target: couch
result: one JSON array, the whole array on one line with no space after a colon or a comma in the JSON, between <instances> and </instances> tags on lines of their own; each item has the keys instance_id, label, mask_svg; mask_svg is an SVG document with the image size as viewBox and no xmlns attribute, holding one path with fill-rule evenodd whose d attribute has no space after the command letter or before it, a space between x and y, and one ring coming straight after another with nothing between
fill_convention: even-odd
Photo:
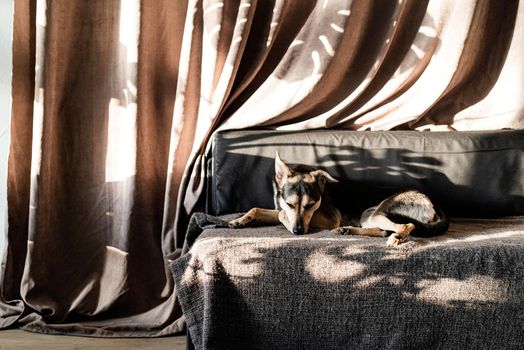
<instances>
[{"instance_id":1,"label":"couch","mask_svg":"<svg viewBox=\"0 0 524 350\"><path fill-rule=\"evenodd\" d=\"M467 132L368 131L321 130L302 132L248 130L223 132L215 135L208 159L206 213L195 213L190 222L182 257L172 264L176 291L187 322L190 347L200 349L521 349L524 345L524 130L510 130ZM327 231L312 232L302 236L293 236L281 226L229 229L226 222L255 206L269 208L273 206L271 180L274 170L274 155L277 150L285 162L310 164L324 169L341 181L329 189L336 203L349 218L358 217L361 211L388 195L402 189L416 188L430 195L451 218L448 234L432 238L413 238L396 248L386 247L386 238L339 236Z\"/></svg>"}]
</instances>

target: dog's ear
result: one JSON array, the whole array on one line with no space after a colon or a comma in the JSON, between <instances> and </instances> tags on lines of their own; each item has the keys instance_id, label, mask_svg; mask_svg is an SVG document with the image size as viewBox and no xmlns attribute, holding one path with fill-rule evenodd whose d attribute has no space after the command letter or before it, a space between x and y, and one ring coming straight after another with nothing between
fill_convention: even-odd
<instances>
[{"instance_id":1,"label":"dog's ear","mask_svg":"<svg viewBox=\"0 0 524 350\"><path fill-rule=\"evenodd\" d=\"M315 170L309 173L312 176L318 181L322 183L325 183L326 181L334 183L338 183L339 181L333 177L327 172L323 170Z\"/></svg>"},{"instance_id":2,"label":"dog's ear","mask_svg":"<svg viewBox=\"0 0 524 350\"><path fill-rule=\"evenodd\" d=\"M275 179L279 185L283 182L281 181L290 174L290 170L289 168L280 158L278 151L276 152L275 161Z\"/></svg>"}]
</instances>

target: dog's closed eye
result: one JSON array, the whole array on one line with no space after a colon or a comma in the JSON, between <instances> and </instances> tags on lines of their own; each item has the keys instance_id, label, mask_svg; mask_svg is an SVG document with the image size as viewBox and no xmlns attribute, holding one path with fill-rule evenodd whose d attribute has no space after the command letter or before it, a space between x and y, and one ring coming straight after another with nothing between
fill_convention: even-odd
<instances>
[{"instance_id":1,"label":"dog's closed eye","mask_svg":"<svg viewBox=\"0 0 524 350\"><path fill-rule=\"evenodd\" d=\"M313 207L316 203L317 202L312 202L310 203L309 203L306 205L304 207L305 210L309 210L309 209L313 208Z\"/></svg>"},{"instance_id":2,"label":"dog's closed eye","mask_svg":"<svg viewBox=\"0 0 524 350\"><path fill-rule=\"evenodd\" d=\"M292 204L288 202L286 202L286 206L287 204L290 208L294 209L295 208L295 204Z\"/></svg>"}]
</instances>

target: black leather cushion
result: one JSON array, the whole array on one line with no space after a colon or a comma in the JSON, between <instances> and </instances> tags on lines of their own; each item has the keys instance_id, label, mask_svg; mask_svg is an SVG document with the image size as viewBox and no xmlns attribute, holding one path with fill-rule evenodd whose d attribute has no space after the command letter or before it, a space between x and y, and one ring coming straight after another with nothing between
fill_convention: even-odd
<instances>
[{"instance_id":1,"label":"black leather cushion","mask_svg":"<svg viewBox=\"0 0 524 350\"><path fill-rule=\"evenodd\" d=\"M358 216L363 209L375 204L388 195L407 188L416 188L430 195L451 217L492 217L524 214L524 130L512 130L469 132L437 132L395 131L365 132L338 130L326 130L291 132L263 130L219 132L214 137L208 186L208 213L219 214L245 211L255 206L273 208L273 198L271 182L274 172L274 157L277 150L283 160L292 164L301 163L325 169L341 182L329 188L338 206L350 216Z\"/></svg>"}]
</instances>

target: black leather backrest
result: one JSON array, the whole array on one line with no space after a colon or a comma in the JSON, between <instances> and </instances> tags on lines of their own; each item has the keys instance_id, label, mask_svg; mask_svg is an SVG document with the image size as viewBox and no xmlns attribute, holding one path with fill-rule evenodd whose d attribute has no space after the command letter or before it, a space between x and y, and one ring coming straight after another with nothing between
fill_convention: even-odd
<instances>
[{"instance_id":1,"label":"black leather backrest","mask_svg":"<svg viewBox=\"0 0 524 350\"><path fill-rule=\"evenodd\" d=\"M452 217L490 217L512 215L524 215L524 130L510 130L473 132L363 131L327 130L292 132L261 130L223 132L216 134L213 141L208 194L208 211L214 214L220 214L245 211L255 206L269 208L273 207L273 198L271 180L274 174L274 158L276 150L285 162L292 164L306 164L326 170L341 182L330 189L338 205L350 215L358 215L364 209L375 204L386 196L403 189L416 188L430 195Z\"/></svg>"}]
</instances>

